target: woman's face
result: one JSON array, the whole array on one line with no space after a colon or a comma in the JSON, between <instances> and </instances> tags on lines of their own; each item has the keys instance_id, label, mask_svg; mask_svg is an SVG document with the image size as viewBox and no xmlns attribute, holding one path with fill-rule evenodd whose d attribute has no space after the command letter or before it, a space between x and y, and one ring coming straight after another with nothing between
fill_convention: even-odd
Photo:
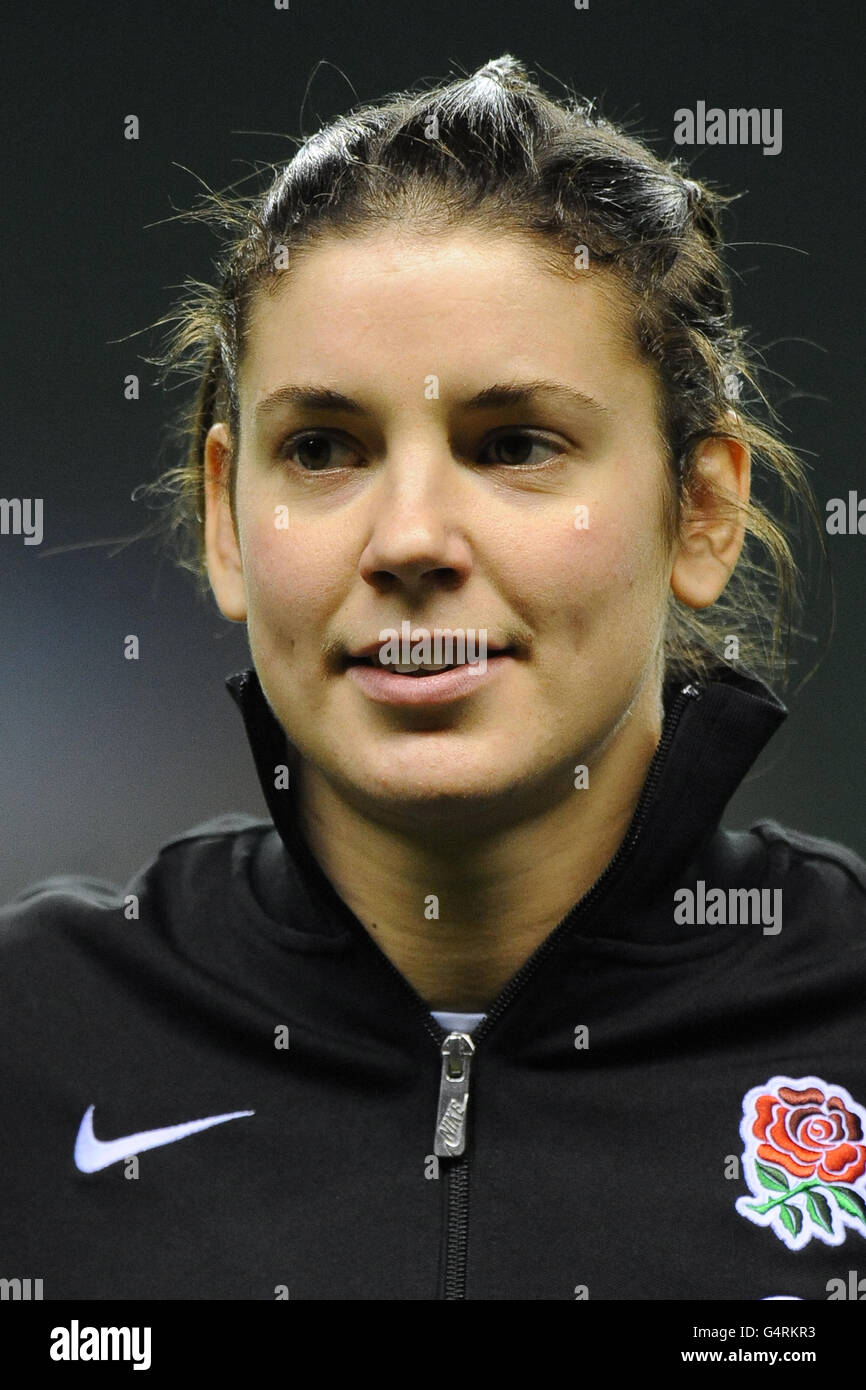
<instances>
[{"instance_id":1,"label":"woman's face","mask_svg":"<svg viewBox=\"0 0 866 1390\"><path fill-rule=\"evenodd\" d=\"M237 539L224 497L210 487L208 547L211 581L224 614L247 623L252 656L266 697L311 769L354 805L403 825L416 813L454 825L480 823L483 810L520 818L574 793L574 765L587 764L642 711L650 724L659 711L659 651L673 560L663 540L664 458L656 420L654 377L613 317L611 295L592 271L568 280L546 268L530 241L465 229L436 237L390 229L347 241L328 240L296 261L273 295L258 296L239 384L241 422L236 485ZM487 661L436 704L433 679L392 674L383 700L374 669L348 660L406 622L416 629L486 634ZM225 425L212 428L206 457L213 477L227 464Z\"/></svg>"}]
</instances>

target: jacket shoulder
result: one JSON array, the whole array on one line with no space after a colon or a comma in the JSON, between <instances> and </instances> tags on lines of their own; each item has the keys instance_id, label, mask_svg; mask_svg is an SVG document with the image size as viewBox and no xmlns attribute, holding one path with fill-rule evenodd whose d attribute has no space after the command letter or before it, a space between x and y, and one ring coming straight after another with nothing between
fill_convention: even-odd
<instances>
[{"instance_id":1,"label":"jacket shoulder","mask_svg":"<svg viewBox=\"0 0 866 1390\"><path fill-rule=\"evenodd\" d=\"M88 875L68 873L51 875L28 885L0 907L0 943L18 936L20 928L34 928L38 924L94 920L104 913L116 914L131 895L139 895L142 890L153 896L163 878L184 879L194 875L207 858L212 868L216 859L223 858L229 866L258 834L271 828L271 822L243 813L225 813L202 822L162 843L156 853L125 885Z\"/></svg>"},{"instance_id":2,"label":"jacket shoulder","mask_svg":"<svg viewBox=\"0 0 866 1390\"><path fill-rule=\"evenodd\" d=\"M751 829L765 844L774 869L778 872L792 872L808 866L828 885L833 882L840 888L845 884L854 893L866 897L866 862L854 850L828 839L803 833L768 818L752 824Z\"/></svg>"},{"instance_id":3,"label":"jacket shoulder","mask_svg":"<svg viewBox=\"0 0 866 1390\"><path fill-rule=\"evenodd\" d=\"M786 927L799 930L802 940L825 955L835 949L862 953L866 948L866 863L855 851L834 841L790 829L773 820L762 820L751 826L751 833L762 842L765 856L765 881L782 890Z\"/></svg>"}]
</instances>

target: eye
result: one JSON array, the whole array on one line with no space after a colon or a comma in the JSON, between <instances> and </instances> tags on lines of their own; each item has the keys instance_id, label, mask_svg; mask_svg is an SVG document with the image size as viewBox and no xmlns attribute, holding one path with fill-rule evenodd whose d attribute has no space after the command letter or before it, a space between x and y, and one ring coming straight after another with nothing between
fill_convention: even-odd
<instances>
[{"instance_id":1,"label":"eye","mask_svg":"<svg viewBox=\"0 0 866 1390\"><path fill-rule=\"evenodd\" d=\"M358 457L358 451L334 432L323 430L308 430L297 432L283 440L277 450L279 458L289 460L302 472L317 472L347 466L353 456Z\"/></svg>"},{"instance_id":2,"label":"eye","mask_svg":"<svg viewBox=\"0 0 866 1390\"><path fill-rule=\"evenodd\" d=\"M497 455L490 462L507 466L528 467L538 466L564 452L564 446L551 438L536 431L511 429L489 441L482 452L492 450ZM532 457L534 449L537 456Z\"/></svg>"},{"instance_id":3,"label":"eye","mask_svg":"<svg viewBox=\"0 0 866 1390\"><path fill-rule=\"evenodd\" d=\"M360 457L357 449L335 431L315 429L294 432L278 445L277 452L279 458L291 462L301 473L323 472L349 466ZM489 440L481 451L481 461L496 466L533 468L542 466L565 451L563 444L537 431L512 428ZM493 456L485 458L491 451Z\"/></svg>"}]
</instances>

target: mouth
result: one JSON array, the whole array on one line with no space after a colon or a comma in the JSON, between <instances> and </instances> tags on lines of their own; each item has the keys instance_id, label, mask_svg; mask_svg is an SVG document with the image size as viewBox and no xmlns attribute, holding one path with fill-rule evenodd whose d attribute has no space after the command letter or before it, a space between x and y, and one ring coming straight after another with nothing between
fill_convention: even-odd
<instances>
[{"instance_id":1,"label":"mouth","mask_svg":"<svg viewBox=\"0 0 866 1390\"><path fill-rule=\"evenodd\" d=\"M393 675L408 677L412 679L421 679L441 674L448 671L468 669L481 663L475 662L431 664L420 664L407 666L381 662L377 657L365 657L361 658L348 658L347 666L366 666L385 671ZM506 649L488 652L486 660L507 654Z\"/></svg>"},{"instance_id":2,"label":"mouth","mask_svg":"<svg viewBox=\"0 0 866 1390\"><path fill-rule=\"evenodd\" d=\"M344 667L366 666L386 671L392 674L417 679L436 675L447 671L464 669L479 665L480 661L401 664L381 661L378 645L375 649L366 649L361 653L345 656ZM488 647L481 661L488 661L497 657L514 654L514 647Z\"/></svg>"},{"instance_id":3,"label":"mouth","mask_svg":"<svg viewBox=\"0 0 866 1390\"><path fill-rule=\"evenodd\" d=\"M383 663L374 652L347 658L346 675L364 695L378 704L396 706L436 706L464 700L496 679L509 664L513 652L511 648L490 648L483 659L477 662L425 664L419 663L409 667L396 663Z\"/></svg>"}]
</instances>

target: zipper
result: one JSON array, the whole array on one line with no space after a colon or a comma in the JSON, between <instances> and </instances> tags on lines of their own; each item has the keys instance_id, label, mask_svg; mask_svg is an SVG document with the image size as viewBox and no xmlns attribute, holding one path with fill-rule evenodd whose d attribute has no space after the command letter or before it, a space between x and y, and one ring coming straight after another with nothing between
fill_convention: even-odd
<instances>
[{"instance_id":1,"label":"zipper","mask_svg":"<svg viewBox=\"0 0 866 1390\"><path fill-rule=\"evenodd\" d=\"M459 1031L448 1033L441 1046L442 1063L436 1127L434 1141L434 1154L438 1157L458 1157L465 1151L470 1069L475 1047L470 1035Z\"/></svg>"},{"instance_id":2,"label":"zipper","mask_svg":"<svg viewBox=\"0 0 866 1390\"><path fill-rule=\"evenodd\" d=\"M523 967L515 974L494 1002L473 1036L451 1031L440 1044L441 1072L433 1152L440 1158L448 1158L443 1299L450 1300L465 1299L469 1211L469 1156L467 1152L470 1068L478 1042L513 1001L557 945L563 931L588 912L621 869L641 835L667 754L686 704L702 695L698 686L691 683L681 688L671 707L626 836L609 864L583 897L567 913Z\"/></svg>"},{"instance_id":3,"label":"zipper","mask_svg":"<svg viewBox=\"0 0 866 1390\"><path fill-rule=\"evenodd\" d=\"M468 1156L465 1151L468 1114L470 1073L475 1047L470 1035L459 1031L453 1031L446 1036L440 1048L442 1058L434 1146L436 1158L449 1158L447 1174L444 1299L464 1299L468 1229Z\"/></svg>"},{"instance_id":4,"label":"zipper","mask_svg":"<svg viewBox=\"0 0 866 1390\"><path fill-rule=\"evenodd\" d=\"M447 1216L443 1299L448 1300L465 1300L465 1288L468 1240L468 1194L469 1172L468 1155L464 1154L460 1157L452 1160L447 1169Z\"/></svg>"}]
</instances>

